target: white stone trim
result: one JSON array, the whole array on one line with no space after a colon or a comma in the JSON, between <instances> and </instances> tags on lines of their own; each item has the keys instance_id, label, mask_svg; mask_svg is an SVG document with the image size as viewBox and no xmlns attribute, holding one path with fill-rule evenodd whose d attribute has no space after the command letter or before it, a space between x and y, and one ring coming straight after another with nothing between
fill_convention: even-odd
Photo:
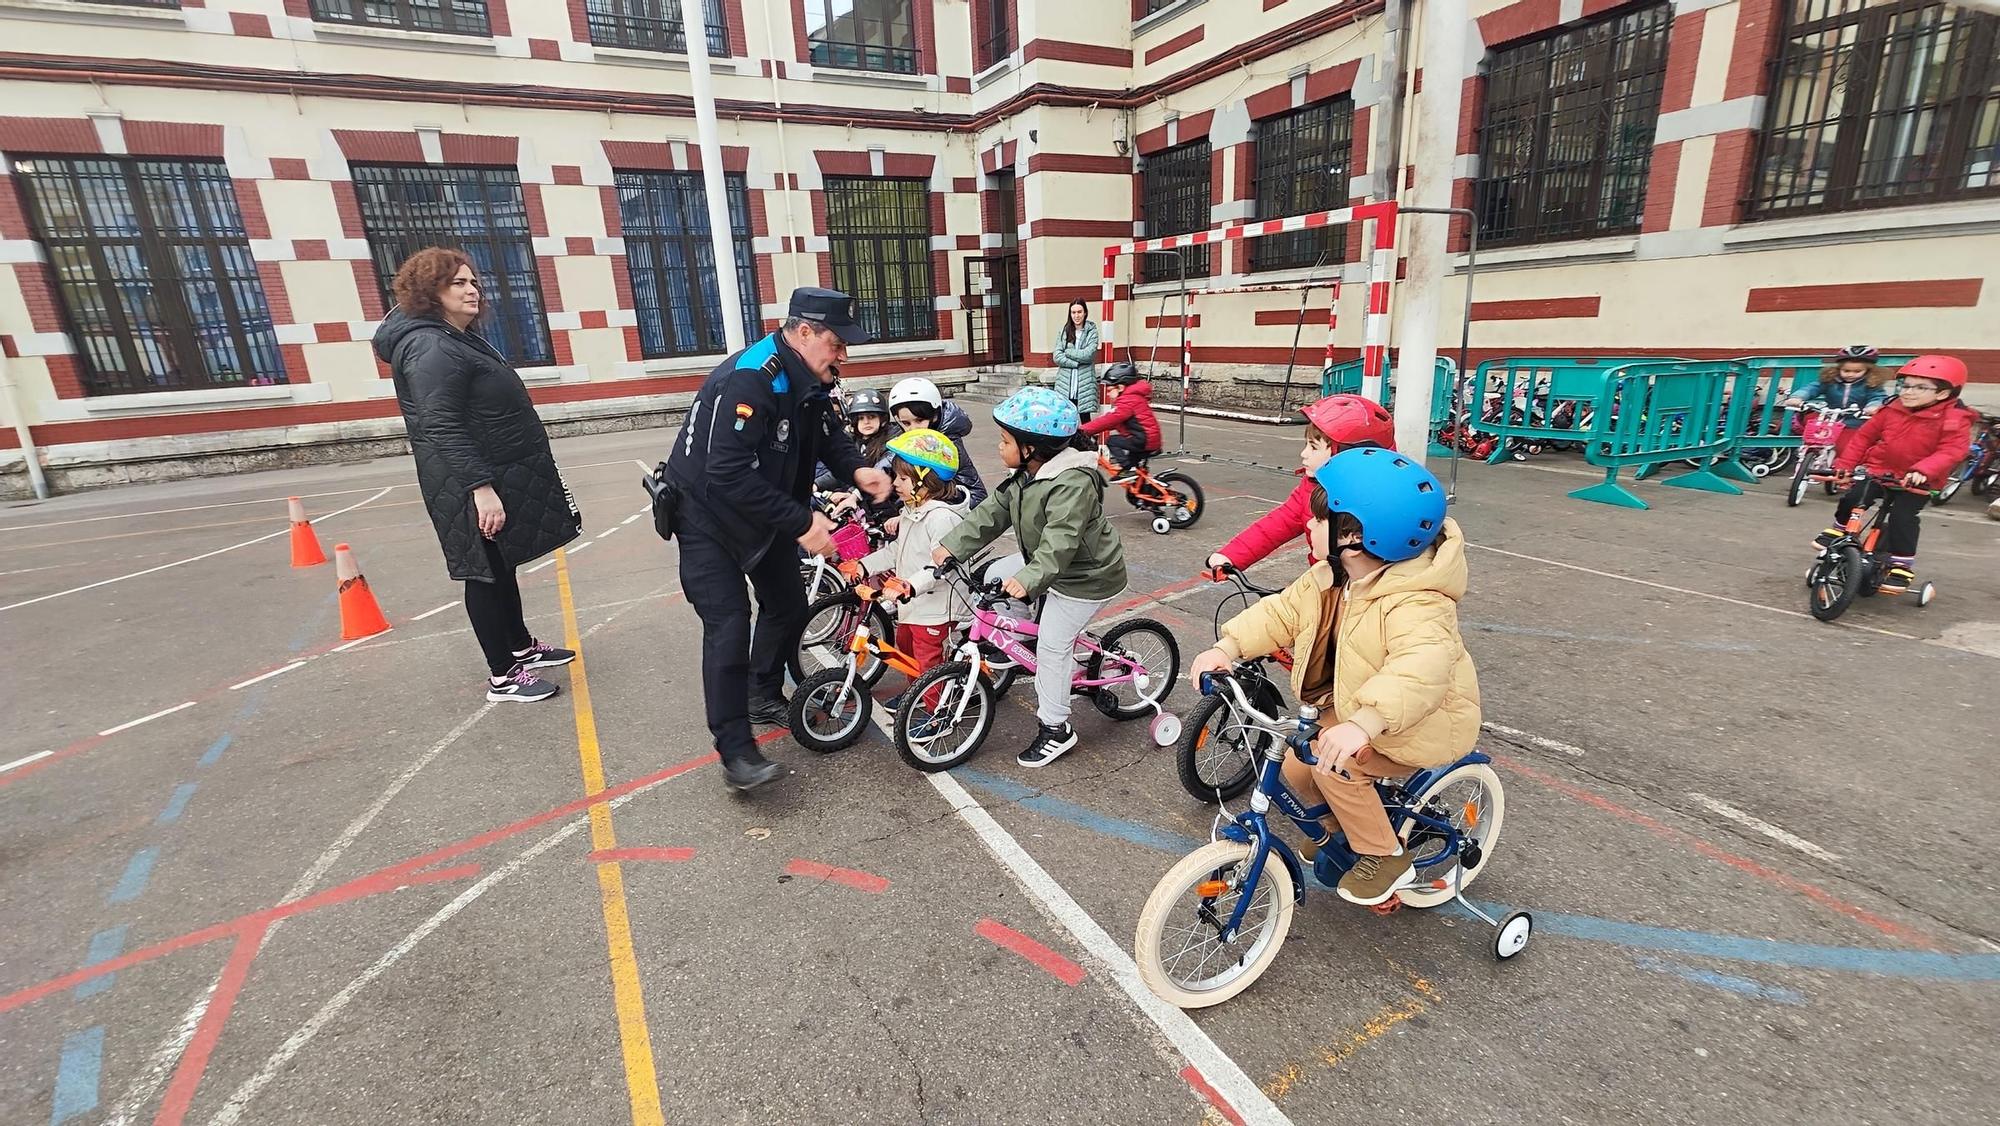
<instances>
[{"instance_id":1,"label":"white stone trim","mask_svg":"<svg viewBox=\"0 0 2000 1126\"><path fill-rule=\"evenodd\" d=\"M1477 268L1483 273L1491 270L1570 266L1588 262L1629 260L1636 256L1638 237L1629 235L1480 252ZM1454 271L1464 272L1468 256L1456 253L1453 257Z\"/></svg>"},{"instance_id":2,"label":"white stone trim","mask_svg":"<svg viewBox=\"0 0 2000 1126\"><path fill-rule=\"evenodd\" d=\"M314 324L310 323L275 325L273 330L276 341L282 345L304 345L318 342L317 332Z\"/></svg>"},{"instance_id":3,"label":"white stone trim","mask_svg":"<svg viewBox=\"0 0 2000 1126\"><path fill-rule=\"evenodd\" d=\"M1453 173L1454 179L1477 179L1479 172L1479 156L1475 154L1459 154L1454 157L1453 164Z\"/></svg>"},{"instance_id":4,"label":"white stone trim","mask_svg":"<svg viewBox=\"0 0 2000 1126\"><path fill-rule=\"evenodd\" d=\"M76 354L76 350L69 336L62 332L31 332L13 335L17 352L21 357L38 356L60 356Z\"/></svg>"},{"instance_id":5,"label":"white stone trim","mask_svg":"<svg viewBox=\"0 0 2000 1126\"><path fill-rule=\"evenodd\" d=\"M874 145L867 148L871 176L881 178L885 176L885 169L886 151L885 146Z\"/></svg>"},{"instance_id":6,"label":"white stone trim","mask_svg":"<svg viewBox=\"0 0 2000 1126\"><path fill-rule=\"evenodd\" d=\"M1730 228L1722 237L1723 246L1731 250L1764 250L1785 247L2000 233L2000 200L1987 199L1943 204L1917 205L1753 222Z\"/></svg>"},{"instance_id":7,"label":"white stone trim","mask_svg":"<svg viewBox=\"0 0 2000 1126\"><path fill-rule=\"evenodd\" d=\"M234 28L229 11L209 8L183 8L182 12L185 26L188 31L196 33L227 35L234 35Z\"/></svg>"},{"instance_id":8,"label":"white stone trim","mask_svg":"<svg viewBox=\"0 0 2000 1126\"><path fill-rule=\"evenodd\" d=\"M1558 20L1561 25L1566 25L1580 21L1583 17L1583 0L1559 0L1559 11Z\"/></svg>"},{"instance_id":9,"label":"white stone trim","mask_svg":"<svg viewBox=\"0 0 2000 1126\"><path fill-rule=\"evenodd\" d=\"M1635 257L1639 260L1651 260L1712 255L1728 251L1724 243L1726 227L1695 227L1643 233L1639 237Z\"/></svg>"},{"instance_id":10,"label":"white stone trim","mask_svg":"<svg viewBox=\"0 0 2000 1126\"><path fill-rule=\"evenodd\" d=\"M430 52L447 51L455 53L491 56L503 53L500 49L503 44L512 47L519 44L519 54L513 57L528 57L525 38L485 38L418 31L310 21L305 21L311 29L310 38L322 41Z\"/></svg>"},{"instance_id":11,"label":"white stone trim","mask_svg":"<svg viewBox=\"0 0 2000 1126\"><path fill-rule=\"evenodd\" d=\"M319 129L320 151L308 160L308 169L312 179L343 182L351 181L352 176L345 156L341 149L331 127Z\"/></svg>"},{"instance_id":12,"label":"white stone trim","mask_svg":"<svg viewBox=\"0 0 2000 1126\"><path fill-rule=\"evenodd\" d=\"M292 240L282 239L248 239L248 244L254 259L261 262L274 262L291 261L296 259L295 250Z\"/></svg>"},{"instance_id":13,"label":"white stone trim","mask_svg":"<svg viewBox=\"0 0 2000 1126\"><path fill-rule=\"evenodd\" d=\"M930 248L934 251L951 251L956 249L956 236L948 234L931 236Z\"/></svg>"},{"instance_id":14,"label":"white stone trim","mask_svg":"<svg viewBox=\"0 0 2000 1126\"><path fill-rule=\"evenodd\" d=\"M1366 200L1374 197L1379 176L1373 173L1350 177L1348 188L1350 200Z\"/></svg>"},{"instance_id":15,"label":"white stone trim","mask_svg":"<svg viewBox=\"0 0 2000 1126\"><path fill-rule=\"evenodd\" d=\"M957 311L962 307L960 299L957 295L947 295L934 297L934 311Z\"/></svg>"},{"instance_id":16,"label":"white stone trim","mask_svg":"<svg viewBox=\"0 0 2000 1126\"><path fill-rule=\"evenodd\" d=\"M444 164L441 141L442 127L431 125L417 125L414 130L418 139L421 153L425 162L431 164Z\"/></svg>"},{"instance_id":17,"label":"white stone trim","mask_svg":"<svg viewBox=\"0 0 2000 1126\"><path fill-rule=\"evenodd\" d=\"M809 253L830 253L830 236L813 234L804 236L804 250Z\"/></svg>"},{"instance_id":18,"label":"white stone trim","mask_svg":"<svg viewBox=\"0 0 2000 1126\"><path fill-rule=\"evenodd\" d=\"M230 176L235 179L266 180L274 178L270 159L255 154L246 129L241 126L232 125L223 128L224 160Z\"/></svg>"},{"instance_id":19,"label":"white stone trim","mask_svg":"<svg viewBox=\"0 0 2000 1126\"><path fill-rule=\"evenodd\" d=\"M637 327L638 323L636 310L622 309L606 310L608 327L616 328Z\"/></svg>"},{"instance_id":20,"label":"white stone trim","mask_svg":"<svg viewBox=\"0 0 2000 1126\"><path fill-rule=\"evenodd\" d=\"M531 385L546 385L564 383L588 382L588 368L584 365L545 366L516 369L517 373L524 383Z\"/></svg>"},{"instance_id":21,"label":"white stone trim","mask_svg":"<svg viewBox=\"0 0 2000 1126\"><path fill-rule=\"evenodd\" d=\"M372 260L372 252L366 238L333 237L324 240L327 245L330 258L336 260L358 260L367 261Z\"/></svg>"},{"instance_id":22,"label":"white stone trim","mask_svg":"<svg viewBox=\"0 0 2000 1126\"><path fill-rule=\"evenodd\" d=\"M957 350L961 347L955 339L948 338L940 340L883 342L849 347L849 358L875 360L942 355Z\"/></svg>"},{"instance_id":23,"label":"white stone trim","mask_svg":"<svg viewBox=\"0 0 2000 1126\"><path fill-rule=\"evenodd\" d=\"M108 7L100 4L84 3L76 0L0 0L0 18L23 18L41 21L158 28L166 24L185 25L184 15L187 10Z\"/></svg>"},{"instance_id":24,"label":"white stone trim","mask_svg":"<svg viewBox=\"0 0 2000 1126\"><path fill-rule=\"evenodd\" d=\"M518 139L517 146L516 167L520 180L523 184L530 183L546 186L554 186L553 168L551 164L538 159L538 154L530 137L523 136Z\"/></svg>"},{"instance_id":25,"label":"white stone trim","mask_svg":"<svg viewBox=\"0 0 2000 1126\"><path fill-rule=\"evenodd\" d=\"M41 263L46 261L46 256L40 244L31 239L0 240L0 264L27 263Z\"/></svg>"},{"instance_id":26,"label":"white stone trim","mask_svg":"<svg viewBox=\"0 0 2000 1126\"><path fill-rule=\"evenodd\" d=\"M206 411L332 402L332 387L327 384L303 383L204 389L90 397L79 399L47 399L37 404L42 422L78 421L96 418L169 415Z\"/></svg>"},{"instance_id":27,"label":"white stone trim","mask_svg":"<svg viewBox=\"0 0 2000 1126\"><path fill-rule=\"evenodd\" d=\"M593 237L593 249L595 254L599 256L619 256L628 254L624 237ZM759 248L758 253L776 253L775 249L767 252Z\"/></svg>"},{"instance_id":28,"label":"white stone trim","mask_svg":"<svg viewBox=\"0 0 2000 1126\"><path fill-rule=\"evenodd\" d=\"M532 252L539 257L560 257L568 254L566 237L561 236L536 236L531 239Z\"/></svg>"},{"instance_id":29,"label":"white stone trim","mask_svg":"<svg viewBox=\"0 0 2000 1126\"><path fill-rule=\"evenodd\" d=\"M595 61L597 49L593 43L581 43L566 39L558 40L559 56L562 61L586 63Z\"/></svg>"},{"instance_id":30,"label":"white stone trim","mask_svg":"<svg viewBox=\"0 0 2000 1126\"><path fill-rule=\"evenodd\" d=\"M1767 99L1759 94L1716 103L1694 106L1660 115L1656 124L1654 145L1741 130L1755 130L1762 127Z\"/></svg>"},{"instance_id":31,"label":"white stone trim","mask_svg":"<svg viewBox=\"0 0 2000 1126\"><path fill-rule=\"evenodd\" d=\"M989 249L998 248L1003 245L1005 238L1004 234L997 232L981 233L980 240L981 249Z\"/></svg>"},{"instance_id":32,"label":"white stone trim","mask_svg":"<svg viewBox=\"0 0 2000 1126\"><path fill-rule=\"evenodd\" d=\"M86 115L96 134L104 153L116 155L128 154L128 149L124 134L122 114L116 111L103 111L101 112L88 112Z\"/></svg>"},{"instance_id":33,"label":"white stone trim","mask_svg":"<svg viewBox=\"0 0 2000 1126\"><path fill-rule=\"evenodd\" d=\"M1135 40L1141 36L1152 31L1203 4L1206 0L1179 0L1179 2L1157 11L1146 15L1132 23L1132 35ZM1135 50L1135 64L1142 65L1143 54Z\"/></svg>"},{"instance_id":34,"label":"white stone trim","mask_svg":"<svg viewBox=\"0 0 2000 1126\"><path fill-rule=\"evenodd\" d=\"M783 252L783 236L769 235L765 236L753 236L752 241L753 254L761 255L774 255Z\"/></svg>"},{"instance_id":35,"label":"white stone trim","mask_svg":"<svg viewBox=\"0 0 2000 1126\"><path fill-rule=\"evenodd\" d=\"M551 330L576 330L581 328L580 312L574 311L547 312L545 320Z\"/></svg>"},{"instance_id":36,"label":"white stone trim","mask_svg":"<svg viewBox=\"0 0 2000 1126\"><path fill-rule=\"evenodd\" d=\"M355 341L370 342L382 323L378 321L351 321L345 323L351 339Z\"/></svg>"},{"instance_id":37,"label":"white stone trim","mask_svg":"<svg viewBox=\"0 0 2000 1126\"><path fill-rule=\"evenodd\" d=\"M1676 15L1684 14L1719 7L1725 4L1736 2L1736 0L1671 0L1671 7Z\"/></svg>"}]
</instances>

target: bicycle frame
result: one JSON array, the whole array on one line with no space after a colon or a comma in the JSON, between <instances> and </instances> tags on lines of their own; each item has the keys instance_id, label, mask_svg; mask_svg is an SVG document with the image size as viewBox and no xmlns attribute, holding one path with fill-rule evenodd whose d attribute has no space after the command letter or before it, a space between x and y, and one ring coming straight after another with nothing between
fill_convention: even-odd
<instances>
[{"instance_id":1,"label":"bicycle frame","mask_svg":"<svg viewBox=\"0 0 2000 1126\"><path fill-rule=\"evenodd\" d=\"M1142 465L1137 465L1131 470L1133 477L1120 483L1124 491L1143 504L1159 506L1175 504L1174 497L1165 489L1157 484L1149 470ZM1098 457L1100 469L1109 479L1124 471L1100 450Z\"/></svg>"}]
</instances>

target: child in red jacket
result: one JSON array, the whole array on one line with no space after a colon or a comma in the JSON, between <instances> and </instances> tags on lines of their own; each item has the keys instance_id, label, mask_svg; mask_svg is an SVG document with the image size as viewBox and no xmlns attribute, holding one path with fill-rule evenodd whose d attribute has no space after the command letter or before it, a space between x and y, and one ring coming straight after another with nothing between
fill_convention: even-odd
<instances>
[{"instance_id":1,"label":"child in red jacket","mask_svg":"<svg viewBox=\"0 0 2000 1126\"><path fill-rule=\"evenodd\" d=\"M1207 558L1207 567L1212 571L1226 564L1244 571L1288 542L1306 533L1311 516L1309 502L1314 483L1312 474L1335 454L1357 446L1377 446L1391 450L1395 448L1393 420L1386 408L1360 395L1341 394L1324 398L1302 409L1308 424L1300 459L1304 477L1283 503L1244 530Z\"/></svg>"},{"instance_id":2,"label":"child in red jacket","mask_svg":"<svg viewBox=\"0 0 2000 1126\"><path fill-rule=\"evenodd\" d=\"M1104 442L1121 471L1112 482L1123 481L1141 460L1159 452L1163 449L1161 429L1151 406L1151 385L1130 362L1120 362L1110 366L1103 375L1103 382L1118 387L1119 391L1110 410L1082 424L1080 432L1091 436L1106 435Z\"/></svg>"},{"instance_id":3,"label":"child in red jacket","mask_svg":"<svg viewBox=\"0 0 2000 1126\"><path fill-rule=\"evenodd\" d=\"M1968 455L1974 414L1957 401L1967 377L1966 364L1952 356L1924 355L1912 360L1898 371L1898 398L1868 421L1836 459L1836 472L1844 476L1865 465L1869 479L1855 483L1841 499L1834 525L1815 540L1823 548L1839 537L1854 508L1880 499L1886 505L1885 532L1891 565L1879 589L1891 593L1906 593L1914 579L1913 566L1918 543L1920 514L1929 499L1924 492L1891 491L1881 488L1885 480L1916 488L1940 481Z\"/></svg>"}]
</instances>

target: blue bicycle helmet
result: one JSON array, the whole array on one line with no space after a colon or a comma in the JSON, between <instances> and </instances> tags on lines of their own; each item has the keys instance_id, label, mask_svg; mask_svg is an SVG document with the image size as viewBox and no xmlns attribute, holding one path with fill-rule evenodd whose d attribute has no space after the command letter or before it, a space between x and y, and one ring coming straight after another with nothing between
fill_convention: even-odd
<instances>
[{"instance_id":1,"label":"blue bicycle helmet","mask_svg":"<svg viewBox=\"0 0 2000 1126\"><path fill-rule=\"evenodd\" d=\"M994 418L997 423L1011 431L1037 438L1064 440L1073 437L1080 428L1081 420L1074 403L1051 389L1037 386L1024 388L1010 395L995 408Z\"/></svg>"},{"instance_id":2,"label":"blue bicycle helmet","mask_svg":"<svg viewBox=\"0 0 2000 1126\"><path fill-rule=\"evenodd\" d=\"M1325 490L1329 511L1350 513L1361 525L1363 547L1371 554L1393 564L1417 557L1438 538L1446 511L1446 494L1440 482L1420 463L1388 449L1351 448L1335 455L1313 473L1314 480Z\"/></svg>"}]
</instances>

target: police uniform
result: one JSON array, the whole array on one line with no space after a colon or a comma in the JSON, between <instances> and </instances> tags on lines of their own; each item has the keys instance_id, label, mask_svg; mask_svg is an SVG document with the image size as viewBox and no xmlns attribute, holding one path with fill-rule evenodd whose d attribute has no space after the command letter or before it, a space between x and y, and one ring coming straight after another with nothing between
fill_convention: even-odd
<instances>
[{"instance_id":1,"label":"police uniform","mask_svg":"<svg viewBox=\"0 0 2000 1126\"><path fill-rule=\"evenodd\" d=\"M786 649L803 623L806 604L794 543L812 527L811 493L817 461L847 482L864 464L861 452L843 430L829 390L777 332L725 359L700 387L667 461L669 477L682 493L676 523L682 590L703 624L702 670L706 719L716 748L726 762L761 763L748 718L750 698L781 699ZM792 294L789 314L818 323L852 345L868 338L852 316L852 299L836 291L801 287ZM754 636L745 577L757 593L758 611Z\"/></svg>"}]
</instances>

